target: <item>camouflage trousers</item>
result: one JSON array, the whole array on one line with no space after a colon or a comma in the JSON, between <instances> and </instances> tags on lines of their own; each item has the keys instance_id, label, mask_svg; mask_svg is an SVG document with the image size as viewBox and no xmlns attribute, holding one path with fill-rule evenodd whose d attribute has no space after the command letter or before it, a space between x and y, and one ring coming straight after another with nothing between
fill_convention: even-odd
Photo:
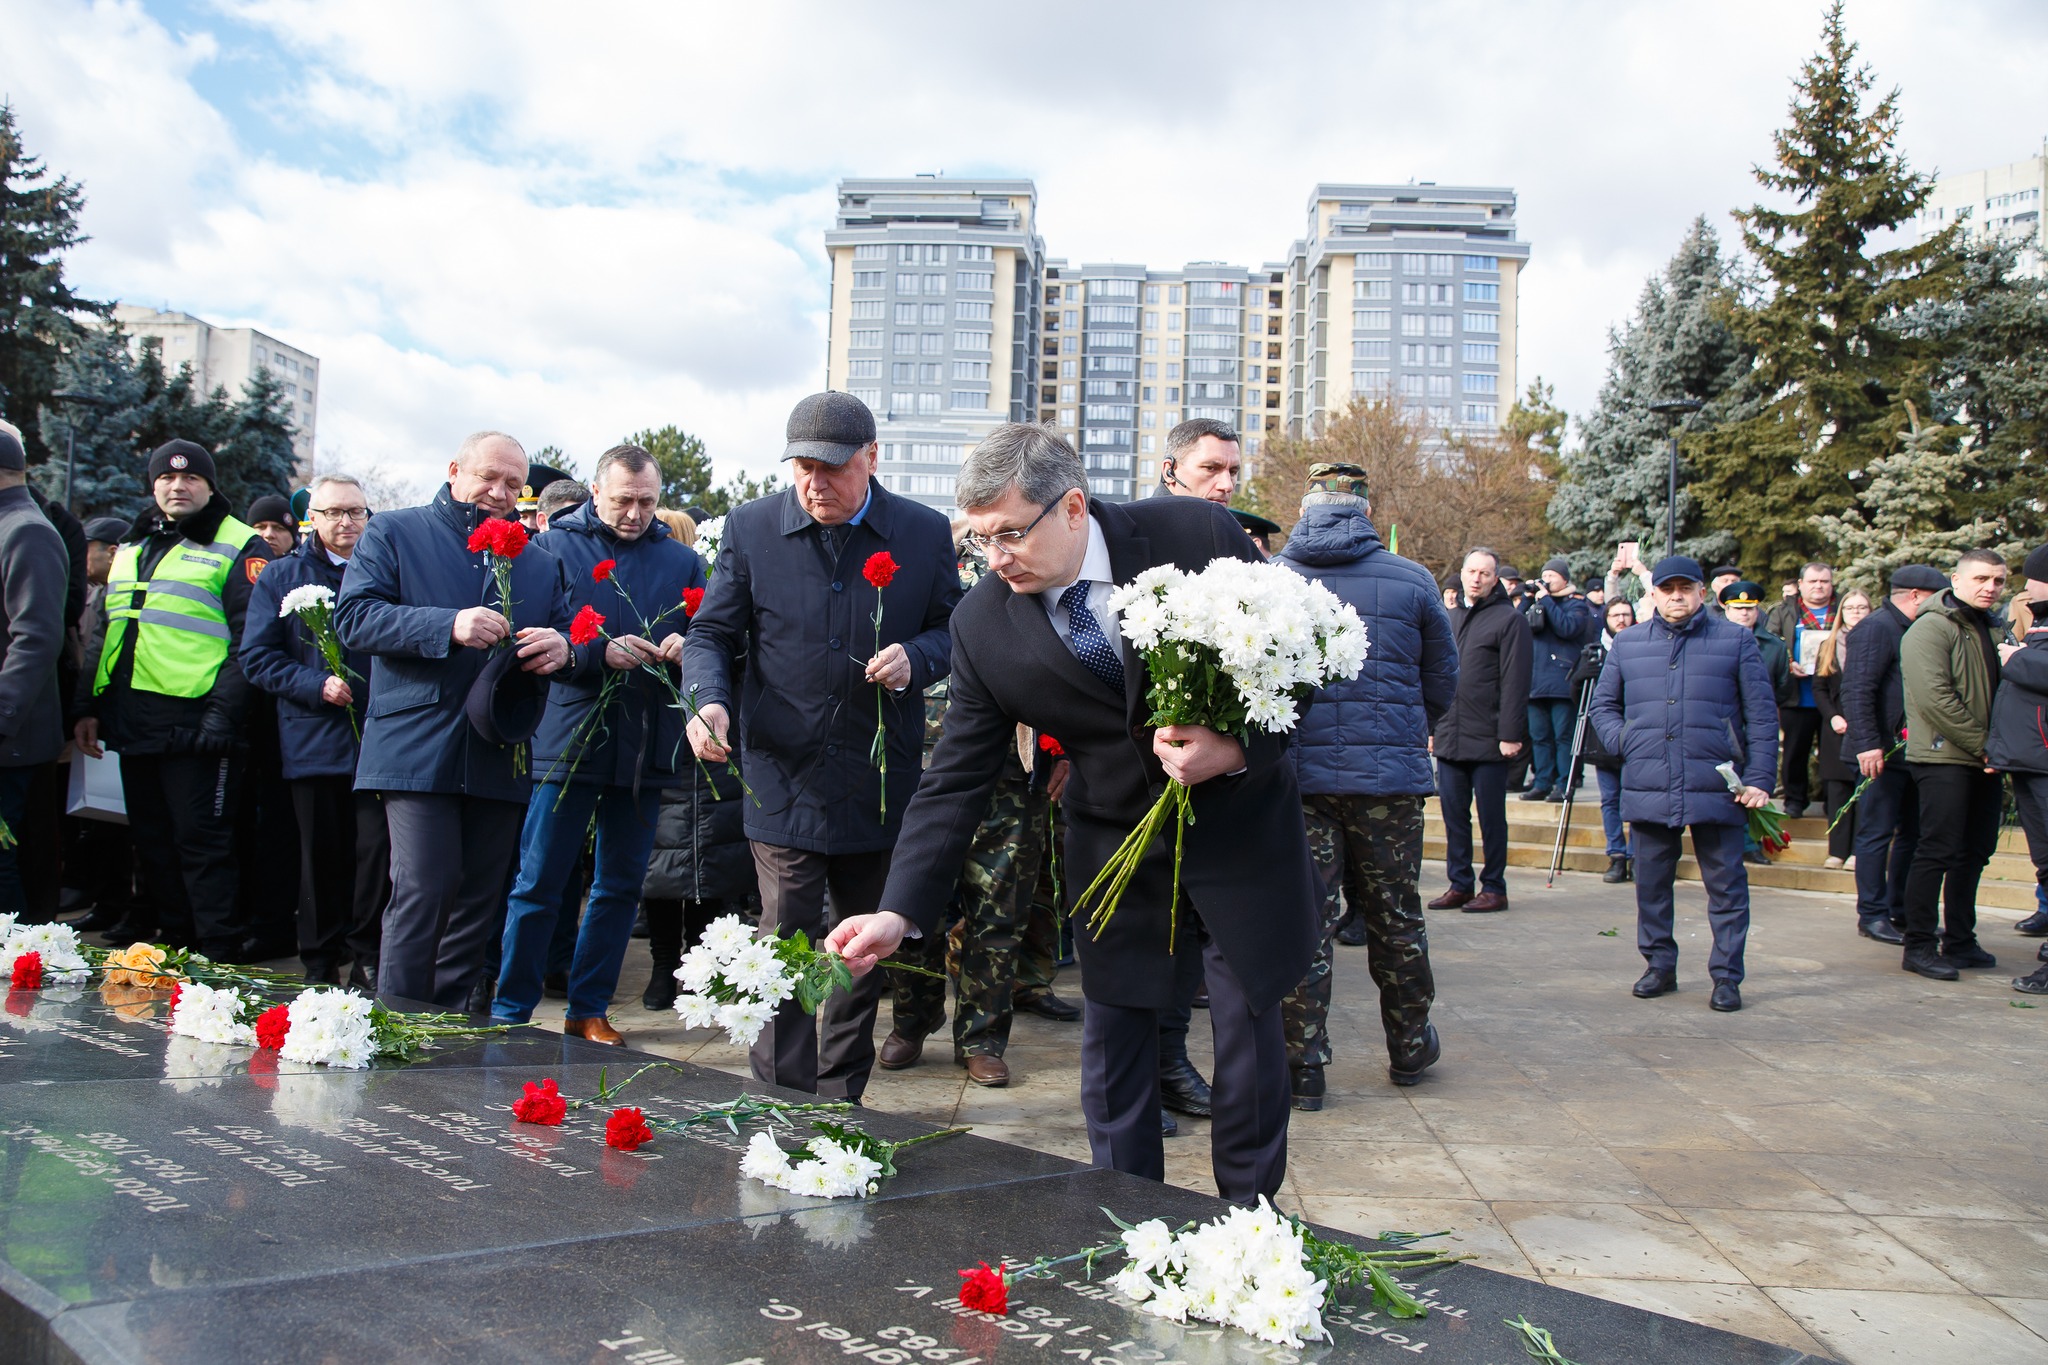
<instances>
[{"instance_id":1,"label":"camouflage trousers","mask_svg":"<svg viewBox=\"0 0 2048 1365\"><path fill-rule=\"evenodd\" d=\"M956 982L953 1034L956 1056L1003 1055L1013 1016L1013 986L1035 987L1035 974L1019 971L1048 836L1048 800L1022 776L1005 776L997 782L988 809L974 837L954 895L958 918L946 936L907 940L896 956L908 963L947 972ZM945 981L903 972L891 972L893 1030L902 1036L922 1038L936 1031L946 1021Z\"/></svg>"},{"instance_id":2,"label":"camouflage trousers","mask_svg":"<svg viewBox=\"0 0 2048 1365\"><path fill-rule=\"evenodd\" d=\"M1367 935L1367 968L1378 989L1382 1020L1391 1053L1401 1038L1420 1035L1435 995L1424 922L1417 886L1423 853L1424 797L1306 796L1302 805L1320 896L1320 941L1306 978L1281 1004L1290 1068L1327 1065L1332 1057L1327 1018L1331 999L1335 933L1350 908L1360 913Z\"/></svg>"}]
</instances>

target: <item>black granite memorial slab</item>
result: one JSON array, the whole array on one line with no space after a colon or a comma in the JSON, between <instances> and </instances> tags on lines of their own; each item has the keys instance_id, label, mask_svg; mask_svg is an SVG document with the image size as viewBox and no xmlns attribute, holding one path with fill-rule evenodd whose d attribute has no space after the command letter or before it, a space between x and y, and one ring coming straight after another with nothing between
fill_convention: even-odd
<instances>
[{"instance_id":1,"label":"black granite memorial slab","mask_svg":"<svg viewBox=\"0 0 2048 1365\"><path fill-rule=\"evenodd\" d=\"M168 1033L169 993L90 986L7 992L0 1002L0 1086L25 1082L72 1083L151 1078L215 1080L252 1071L262 1074L307 1069L275 1056L173 1035ZM602 1063L619 1050L532 1027L484 1039L448 1039L404 1066L413 1070L521 1064L562 1065L574 1062ZM379 1062L378 1070L402 1064ZM395 1008L407 1008L402 1002L386 1001Z\"/></svg>"},{"instance_id":2,"label":"black granite memorial slab","mask_svg":"<svg viewBox=\"0 0 2048 1365\"><path fill-rule=\"evenodd\" d=\"M1795 1365L1816 1357L1466 1265L1416 1273L1411 1285L1431 1308L1426 1319L1400 1321L1357 1301L1325 1313L1333 1340L1294 1350L1207 1323L1180 1325L1143 1314L1100 1283L1075 1273L1019 1283L1002 1318L960 1308L958 1270L984 1260L1066 1252L1115 1235L1102 1205L1127 1218L1213 1218L1223 1206L1206 1197L1108 1172L1079 1171L1063 1176L911 1198L856 1202L670 1230L292 1281L209 1289L78 1309L59 1317L52 1360L83 1365L212 1365L233 1342L236 1358L280 1362L370 1361L465 1362L617 1361L626 1365L820 1365L861 1360L873 1365L1105 1362L1216 1365L1230 1361L1436 1361L1451 1365L1506 1365L1526 1358L1504 1319L1523 1315L1555 1332L1561 1349L1583 1365Z\"/></svg>"}]
</instances>

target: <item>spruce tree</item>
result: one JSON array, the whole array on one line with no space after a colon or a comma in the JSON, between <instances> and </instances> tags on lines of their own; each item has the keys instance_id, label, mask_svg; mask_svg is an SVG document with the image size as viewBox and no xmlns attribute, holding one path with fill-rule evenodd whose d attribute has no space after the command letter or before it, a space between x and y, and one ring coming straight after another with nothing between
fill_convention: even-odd
<instances>
[{"instance_id":1,"label":"spruce tree","mask_svg":"<svg viewBox=\"0 0 2048 1365\"><path fill-rule=\"evenodd\" d=\"M293 444L294 428L284 392L286 387L269 368L259 366L250 380L245 383L241 400L228 407L228 433L214 449L218 478L215 489L226 498L234 514L245 519L251 501L270 493L289 497L296 480L296 455ZM209 400L225 403L225 392L218 390Z\"/></svg>"},{"instance_id":2,"label":"spruce tree","mask_svg":"<svg viewBox=\"0 0 2048 1365\"><path fill-rule=\"evenodd\" d=\"M84 201L82 188L64 176L52 181L41 159L29 156L21 142L12 105L0 102L0 411L23 430L30 463L40 463L51 453L41 433L38 411L59 388L61 352L77 338L80 318L107 316L110 305L82 298L69 287L63 277L63 253L86 239L77 223Z\"/></svg>"},{"instance_id":3,"label":"spruce tree","mask_svg":"<svg viewBox=\"0 0 2048 1365\"><path fill-rule=\"evenodd\" d=\"M1889 582L1891 570L1918 562L1947 569L1964 550L1993 547L2012 561L2025 551L2024 543L2011 538L2003 515L1957 517L1955 489L1969 487L1983 474L1981 454L1969 448L1966 432L1939 423L1923 422L1911 402L1903 404L1908 427L1897 452L1870 462L1857 505L1838 514L1813 516L1813 523L1838 556L1838 582L1863 588L1875 599Z\"/></svg>"},{"instance_id":4,"label":"spruce tree","mask_svg":"<svg viewBox=\"0 0 2048 1365\"><path fill-rule=\"evenodd\" d=\"M1646 282L1632 319L1609 337L1609 366L1594 410L1580 421L1582 442L1563 455L1561 477L1549 505L1549 521L1565 546L1576 579L1605 573L1620 541L1639 541L1652 561L1666 542L1671 418L1651 412L1653 404L1688 398L1707 405L1691 421L1696 428L1743 413L1735 389L1751 364L1751 354L1728 327L1724 314L1734 290L1732 271L1705 216L1696 219L1666 267ZM1679 552L1711 563L1735 552L1735 536L1702 524L1690 485L1693 475L1686 438L1682 438L1677 518Z\"/></svg>"},{"instance_id":5,"label":"spruce tree","mask_svg":"<svg viewBox=\"0 0 2048 1365\"><path fill-rule=\"evenodd\" d=\"M1866 109L1875 80L1846 33L1841 0L1835 0L1824 21L1822 48L1801 69L1787 127L1775 135L1775 165L1755 169L1760 185L1791 200L1788 209L1758 204L1736 213L1745 246L1765 276L1761 297L1728 313L1734 333L1757 353L1745 387L1762 406L1755 416L1716 427L1699 441L1694 489L1709 525L1736 534L1746 568L1775 575L1792 573L1815 549L1812 516L1841 513L1856 502L1856 477L1891 451L1904 424L1900 400L1922 397L1932 347L1901 328L1906 309L1951 293L1959 282L1958 243L1954 226L1915 244L1873 252L1872 238L1910 223L1931 194L1932 179L1911 170L1897 147L1900 119L1896 89Z\"/></svg>"}]
</instances>

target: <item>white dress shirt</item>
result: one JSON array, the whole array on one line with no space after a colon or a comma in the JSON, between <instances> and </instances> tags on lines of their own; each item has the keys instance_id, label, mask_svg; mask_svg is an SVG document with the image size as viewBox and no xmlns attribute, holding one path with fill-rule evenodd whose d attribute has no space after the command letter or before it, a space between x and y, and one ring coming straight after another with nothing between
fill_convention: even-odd
<instances>
[{"instance_id":1,"label":"white dress shirt","mask_svg":"<svg viewBox=\"0 0 2048 1365\"><path fill-rule=\"evenodd\" d=\"M1061 595L1077 581L1090 584L1086 603L1108 639L1121 655L1120 617L1109 610L1108 603L1114 584L1107 545L1099 524L1091 515L1088 519L1088 544L1078 577L1066 584L1045 590L1040 595L1056 633L1071 651L1074 647L1068 613L1060 604Z\"/></svg>"}]
</instances>

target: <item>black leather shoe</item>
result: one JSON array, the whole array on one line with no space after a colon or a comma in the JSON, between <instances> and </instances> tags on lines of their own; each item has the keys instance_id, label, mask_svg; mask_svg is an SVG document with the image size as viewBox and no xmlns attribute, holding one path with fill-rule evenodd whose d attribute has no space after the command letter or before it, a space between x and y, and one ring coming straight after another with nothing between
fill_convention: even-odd
<instances>
[{"instance_id":1,"label":"black leather shoe","mask_svg":"<svg viewBox=\"0 0 2048 1365\"><path fill-rule=\"evenodd\" d=\"M1752 851L1746 850L1743 855L1743 861L1748 864L1756 866L1771 866L1770 859L1760 851Z\"/></svg>"},{"instance_id":2,"label":"black leather shoe","mask_svg":"<svg viewBox=\"0 0 2048 1365\"><path fill-rule=\"evenodd\" d=\"M1956 967L1935 954L1931 949L1909 949L1903 954L1902 969L1933 980L1956 981L1960 975Z\"/></svg>"},{"instance_id":3,"label":"black leather shoe","mask_svg":"<svg viewBox=\"0 0 2048 1365\"><path fill-rule=\"evenodd\" d=\"M1425 1071L1440 1059L1440 1039L1433 1024L1425 1024L1418 1037L1405 1037L1390 1050L1389 1078L1392 1084L1399 1086L1412 1086L1419 1083Z\"/></svg>"},{"instance_id":4,"label":"black leather shoe","mask_svg":"<svg viewBox=\"0 0 2048 1365\"><path fill-rule=\"evenodd\" d=\"M1723 981L1715 984L1710 1001L1710 1008L1718 1012L1737 1012L1743 1007L1738 987L1735 983Z\"/></svg>"},{"instance_id":5,"label":"black leather shoe","mask_svg":"<svg viewBox=\"0 0 2048 1365\"><path fill-rule=\"evenodd\" d=\"M268 934L250 936L244 940L236 953L229 956L226 960L243 965L253 965L297 956L298 946L295 936Z\"/></svg>"},{"instance_id":6,"label":"black leather shoe","mask_svg":"<svg viewBox=\"0 0 2048 1365\"><path fill-rule=\"evenodd\" d=\"M338 986L340 982L338 967L330 962L304 963L303 977L307 984L312 985Z\"/></svg>"},{"instance_id":7,"label":"black leather shoe","mask_svg":"<svg viewBox=\"0 0 2048 1365\"><path fill-rule=\"evenodd\" d=\"M1364 946L1368 940L1363 915L1355 912L1348 916L1338 928L1335 934L1336 941L1346 946Z\"/></svg>"},{"instance_id":8,"label":"black leather shoe","mask_svg":"<svg viewBox=\"0 0 2048 1365\"><path fill-rule=\"evenodd\" d=\"M1210 1087L1189 1060L1183 1059L1161 1067L1160 1084L1162 1103L1166 1108L1194 1117L1207 1117L1211 1116L1212 1096Z\"/></svg>"},{"instance_id":9,"label":"black leather shoe","mask_svg":"<svg viewBox=\"0 0 2048 1365\"><path fill-rule=\"evenodd\" d=\"M2044 943L2038 951L2037 956L2037 960L2048 963L2048 943Z\"/></svg>"},{"instance_id":10,"label":"black leather shoe","mask_svg":"<svg viewBox=\"0 0 2048 1365\"><path fill-rule=\"evenodd\" d=\"M158 940L158 929L153 921L130 915L123 918L104 933L103 937L109 946L126 947L138 942L150 942Z\"/></svg>"},{"instance_id":11,"label":"black leather shoe","mask_svg":"<svg viewBox=\"0 0 2048 1365\"><path fill-rule=\"evenodd\" d=\"M1294 1109L1305 1112L1318 1112L1324 1107L1325 1083L1323 1068L1318 1065L1305 1065L1291 1071L1291 1101Z\"/></svg>"},{"instance_id":12,"label":"black leather shoe","mask_svg":"<svg viewBox=\"0 0 2048 1365\"><path fill-rule=\"evenodd\" d=\"M1994 955L1973 943L1967 947L1958 949L1944 949L1941 955L1943 960L1960 969L1989 969L1997 967L1997 959Z\"/></svg>"},{"instance_id":13,"label":"black leather shoe","mask_svg":"<svg viewBox=\"0 0 2048 1365\"><path fill-rule=\"evenodd\" d=\"M1532 788L1519 795L1518 800L1526 802L1542 802L1548 800L1551 794L1549 788Z\"/></svg>"},{"instance_id":14,"label":"black leather shoe","mask_svg":"<svg viewBox=\"0 0 2048 1365\"><path fill-rule=\"evenodd\" d=\"M1859 920L1858 933L1862 936L1883 943L1894 945L1903 945L1903 936L1885 916Z\"/></svg>"},{"instance_id":15,"label":"black leather shoe","mask_svg":"<svg viewBox=\"0 0 2048 1365\"><path fill-rule=\"evenodd\" d=\"M2048 911L2038 911L2014 925L2015 932L2027 937L2048 937ZM83 925L77 926L82 929Z\"/></svg>"},{"instance_id":16,"label":"black leather shoe","mask_svg":"<svg viewBox=\"0 0 2048 1365\"><path fill-rule=\"evenodd\" d=\"M373 997L376 993L377 966L358 961L352 965L346 984L348 988Z\"/></svg>"},{"instance_id":17,"label":"black leather shoe","mask_svg":"<svg viewBox=\"0 0 2048 1365\"><path fill-rule=\"evenodd\" d=\"M1081 1018L1082 1012L1080 1008L1062 999L1050 990L1036 992L1014 1002L1015 1009L1059 1022L1072 1022Z\"/></svg>"},{"instance_id":18,"label":"black leather shoe","mask_svg":"<svg viewBox=\"0 0 2048 1365\"><path fill-rule=\"evenodd\" d=\"M1602 882L1609 884L1619 884L1627 881L1628 875L1625 857L1610 857L1610 864L1608 868L1602 875Z\"/></svg>"},{"instance_id":19,"label":"black leather shoe","mask_svg":"<svg viewBox=\"0 0 2048 1365\"><path fill-rule=\"evenodd\" d=\"M1564 804L1566 800L1565 792L1561 789L1554 789L1546 799L1549 804Z\"/></svg>"},{"instance_id":20,"label":"black leather shoe","mask_svg":"<svg viewBox=\"0 0 2048 1365\"><path fill-rule=\"evenodd\" d=\"M650 980L641 997L643 1008L656 1011L669 1009L674 1006L678 985L674 973L679 965L679 957L658 956L653 958Z\"/></svg>"},{"instance_id":21,"label":"black leather shoe","mask_svg":"<svg viewBox=\"0 0 2048 1365\"><path fill-rule=\"evenodd\" d=\"M473 987L467 1003L467 1012L473 1015L487 1016L491 1013L492 1005L495 995L495 983L486 977L478 981Z\"/></svg>"},{"instance_id":22,"label":"black leather shoe","mask_svg":"<svg viewBox=\"0 0 2048 1365\"><path fill-rule=\"evenodd\" d=\"M2027 976L2013 979L2012 984L2014 990L2023 993L2037 995L2048 995L2048 966L2044 966Z\"/></svg>"},{"instance_id":23,"label":"black leather shoe","mask_svg":"<svg viewBox=\"0 0 2048 1365\"><path fill-rule=\"evenodd\" d=\"M71 922L70 926L78 933L105 933L121 922L123 912L118 906L97 904L82 918Z\"/></svg>"},{"instance_id":24,"label":"black leather shoe","mask_svg":"<svg viewBox=\"0 0 2048 1365\"><path fill-rule=\"evenodd\" d=\"M1793 803L1788 802L1785 811L1787 819L1798 819L1804 817L1808 808L1806 803Z\"/></svg>"},{"instance_id":25,"label":"black leather shoe","mask_svg":"<svg viewBox=\"0 0 2048 1365\"><path fill-rule=\"evenodd\" d=\"M1178 1132L1177 1122L1172 1115L1162 1109L1160 1116L1162 1137L1175 1137Z\"/></svg>"},{"instance_id":26,"label":"black leather shoe","mask_svg":"<svg viewBox=\"0 0 2048 1365\"><path fill-rule=\"evenodd\" d=\"M1678 984L1675 972L1649 968L1631 989L1637 998L1650 999L1677 990Z\"/></svg>"}]
</instances>

